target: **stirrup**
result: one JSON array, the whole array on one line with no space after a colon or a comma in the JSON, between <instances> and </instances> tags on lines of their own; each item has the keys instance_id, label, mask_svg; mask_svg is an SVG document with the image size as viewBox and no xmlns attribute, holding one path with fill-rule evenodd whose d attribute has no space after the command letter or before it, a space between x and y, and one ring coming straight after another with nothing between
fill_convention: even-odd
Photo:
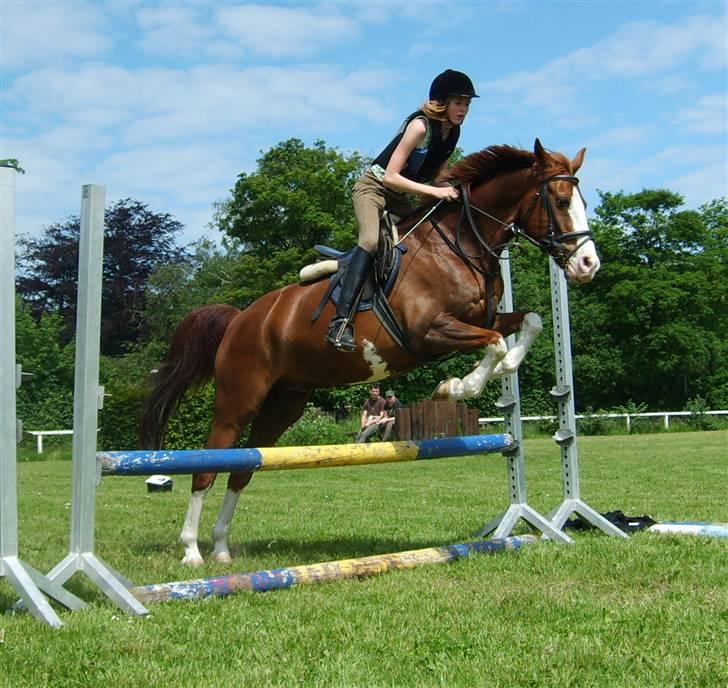
<instances>
[{"instance_id":1,"label":"stirrup","mask_svg":"<svg viewBox=\"0 0 728 688\"><path fill-rule=\"evenodd\" d=\"M354 327L348 318L333 318L325 337L337 350L345 352L352 352L356 351L356 344L354 338Z\"/></svg>"}]
</instances>

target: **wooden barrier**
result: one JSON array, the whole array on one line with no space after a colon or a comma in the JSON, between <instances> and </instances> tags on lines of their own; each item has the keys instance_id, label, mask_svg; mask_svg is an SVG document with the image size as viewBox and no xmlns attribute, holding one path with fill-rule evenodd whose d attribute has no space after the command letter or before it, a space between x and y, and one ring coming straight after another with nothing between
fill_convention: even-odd
<instances>
[{"instance_id":1,"label":"wooden barrier","mask_svg":"<svg viewBox=\"0 0 728 688\"><path fill-rule=\"evenodd\" d=\"M450 437L458 435L474 435L479 433L478 411L454 400L425 400L398 410L393 431L397 440L414 440L441 437Z\"/></svg>"},{"instance_id":2,"label":"wooden barrier","mask_svg":"<svg viewBox=\"0 0 728 688\"><path fill-rule=\"evenodd\" d=\"M498 540L483 540L453 545L394 553L369 556L360 558L253 572L135 587L130 592L143 604L168 601L201 599L213 596L227 596L241 591L266 592L301 585L376 575L390 571L451 562L477 554L488 554L518 550L526 545L535 543L538 539L531 534L518 537L510 537Z\"/></svg>"}]
</instances>

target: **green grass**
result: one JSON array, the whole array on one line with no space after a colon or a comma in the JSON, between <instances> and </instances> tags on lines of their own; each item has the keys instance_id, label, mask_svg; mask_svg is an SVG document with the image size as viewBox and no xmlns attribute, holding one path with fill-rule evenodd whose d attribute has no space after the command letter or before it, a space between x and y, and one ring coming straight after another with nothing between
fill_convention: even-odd
<instances>
[{"instance_id":1,"label":"green grass","mask_svg":"<svg viewBox=\"0 0 728 688\"><path fill-rule=\"evenodd\" d=\"M543 542L524 551L399 572L364 580L344 581L277 592L154 606L150 618L128 617L106 602L81 574L72 578L67 587L93 603L87 611L61 614L66 627L56 632L24 614L0 617L0 687L83 686L335 686L654 687L728 686L728 541L637 533L627 542L597 533L576 533L573 547ZM472 539L472 532L508 505L504 462L498 455L487 457L257 475L241 499L231 540L235 557L232 567L209 564L194 573L179 564L181 552L176 542L186 506L190 478L178 476L172 493L147 495L142 478L107 478L97 490L97 554L138 584L383 553ZM728 521L728 431L579 439L583 498L600 512L616 509L664 520ZM52 568L67 552L71 465L64 460L19 464L20 556L41 570ZM526 441L530 504L545 513L562 499L558 451L551 439ZM204 554L210 549L210 532L224 488L223 477L208 500L201 533ZM8 608L16 598L5 580L0 585L0 608Z\"/></svg>"}]
</instances>

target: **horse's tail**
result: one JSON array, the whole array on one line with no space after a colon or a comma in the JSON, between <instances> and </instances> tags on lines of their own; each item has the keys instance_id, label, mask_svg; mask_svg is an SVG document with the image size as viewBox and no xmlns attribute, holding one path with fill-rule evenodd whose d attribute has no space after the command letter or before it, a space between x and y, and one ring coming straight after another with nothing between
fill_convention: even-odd
<instances>
[{"instance_id":1,"label":"horse's tail","mask_svg":"<svg viewBox=\"0 0 728 688\"><path fill-rule=\"evenodd\" d=\"M139 426L139 440L141 449L160 449L169 418L189 387L209 381L213 376L216 353L227 327L240 310L229 305L213 304L195 309L184 318L175 331L166 358L154 375L152 390L145 404Z\"/></svg>"}]
</instances>

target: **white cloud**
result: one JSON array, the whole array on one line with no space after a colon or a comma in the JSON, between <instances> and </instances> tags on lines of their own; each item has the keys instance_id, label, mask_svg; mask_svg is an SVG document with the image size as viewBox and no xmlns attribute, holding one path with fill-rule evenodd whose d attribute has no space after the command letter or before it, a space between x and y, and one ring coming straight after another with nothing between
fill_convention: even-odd
<instances>
[{"instance_id":1,"label":"white cloud","mask_svg":"<svg viewBox=\"0 0 728 688\"><path fill-rule=\"evenodd\" d=\"M726 69L726 35L723 23L710 16L694 16L675 24L660 24L653 21L629 23L621 27L610 36L590 47L582 48L551 61L533 72L515 72L484 85L483 90L496 94L517 95L521 104L528 107L538 107L550 113L562 114L579 109L579 95L589 83L610 80L672 79L675 85L675 76L666 72L690 61L697 61L703 69Z\"/></svg>"},{"instance_id":2,"label":"white cloud","mask_svg":"<svg viewBox=\"0 0 728 688\"><path fill-rule=\"evenodd\" d=\"M631 193L643 188L667 188L684 195L688 206L695 207L718 197L728 195L728 183L725 178L728 165L728 152L724 147L680 144L667 146L650 155L636 157L630 164L625 164L624 159L610 156L608 151L603 155L588 160L588 181L593 182L593 186L603 191L624 191Z\"/></svg>"},{"instance_id":3,"label":"white cloud","mask_svg":"<svg viewBox=\"0 0 728 688\"><path fill-rule=\"evenodd\" d=\"M65 62L72 59L99 57L113 46L103 8L96 3L76 2L35 2L4 0L0 4L0 13L2 28L1 56L3 69L14 71L44 64Z\"/></svg>"},{"instance_id":4,"label":"white cloud","mask_svg":"<svg viewBox=\"0 0 728 688\"><path fill-rule=\"evenodd\" d=\"M197 56L205 47L216 42L215 32L210 24L205 4L190 3L188 4L161 4L141 7L135 16L142 33L140 44L145 53L180 56Z\"/></svg>"},{"instance_id":5,"label":"white cloud","mask_svg":"<svg viewBox=\"0 0 728 688\"><path fill-rule=\"evenodd\" d=\"M211 202L218 196L226 195L240 168L241 161L235 158L234 152L227 154L220 149L211 149L203 144L190 143L183 145L130 148L106 157L90 170L89 175L101 179L110 187L125 195L142 198L151 193L151 198L177 197L183 206Z\"/></svg>"},{"instance_id":6,"label":"white cloud","mask_svg":"<svg viewBox=\"0 0 728 688\"><path fill-rule=\"evenodd\" d=\"M723 27L711 16L694 16L675 24L661 24L655 21L637 22L626 24L611 36L583 53L584 67L588 76L640 77L664 72L691 57L696 57L702 61L704 66L716 68L725 62L725 35Z\"/></svg>"},{"instance_id":7,"label":"white cloud","mask_svg":"<svg viewBox=\"0 0 728 688\"><path fill-rule=\"evenodd\" d=\"M625 126L613 128L590 139L588 144L589 148L599 149L604 148L610 149L637 145L643 143L652 139L655 135L660 133L660 129L655 125L647 125L643 126Z\"/></svg>"},{"instance_id":8,"label":"white cloud","mask_svg":"<svg viewBox=\"0 0 728 688\"><path fill-rule=\"evenodd\" d=\"M728 126L728 97L724 94L711 94L699 98L694 104L679 111L672 118L672 122L678 125L687 132L708 135L725 133Z\"/></svg>"},{"instance_id":9,"label":"white cloud","mask_svg":"<svg viewBox=\"0 0 728 688\"><path fill-rule=\"evenodd\" d=\"M1 143L8 157L17 157L28 171L18 197L18 218L33 232L78 210L74 192L84 183L103 183L109 187L110 199L131 196L160 209L165 209L189 225L187 237L200 232L211 215L211 203L226 197L240 169L253 169L260 150L276 143L282 130L291 135L315 134L394 118L381 103L378 93L383 84L391 84L398 78L386 71L362 70L351 73L329 66L257 67L242 70L224 66L202 66L189 69L144 69L135 71L114 66L92 65L75 69L46 69L29 73L15 80L6 93L7 111L14 123L12 137L6 130Z\"/></svg>"},{"instance_id":10,"label":"white cloud","mask_svg":"<svg viewBox=\"0 0 728 688\"><path fill-rule=\"evenodd\" d=\"M215 11L214 20L216 27L239 47L255 55L279 58L284 57L304 57L315 53L320 47L335 44L345 44L355 38L359 31L357 23L340 12L335 3L303 8L299 7L253 4L244 4L233 6L222 6Z\"/></svg>"},{"instance_id":11,"label":"white cloud","mask_svg":"<svg viewBox=\"0 0 728 688\"><path fill-rule=\"evenodd\" d=\"M320 130L351 121L382 121L392 115L374 93L384 84L391 83L395 77L383 70L364 70L352 73L330 67L313 65L288 68L260 67L238 70L231 67L200 66L189 70L169 69L148 69L133 71L111 66L93 66L71 71L41 70L17 79L7 92L7 101L18 119L36 123L55 121L66 126L87 130L89 138L112 132L119 141L133 144L190 137L194 139L234 136L239 127L268 128L273 125L289 126L293 130Z\"/></svg>"},{"instance_id":12,"label":"white cloud","mask_svg":"<svg viewBox=\"0 0 728 688\"><path fill-rule=\"evenodd\" d=\"M710 163L686 173L668 179L666 186L671 189L678 190L685 198L687 207L694 208L717 198L728 198L728 183L726 183L726 162L725 155L723 160Z\"/></svg>"}]
</instances>

